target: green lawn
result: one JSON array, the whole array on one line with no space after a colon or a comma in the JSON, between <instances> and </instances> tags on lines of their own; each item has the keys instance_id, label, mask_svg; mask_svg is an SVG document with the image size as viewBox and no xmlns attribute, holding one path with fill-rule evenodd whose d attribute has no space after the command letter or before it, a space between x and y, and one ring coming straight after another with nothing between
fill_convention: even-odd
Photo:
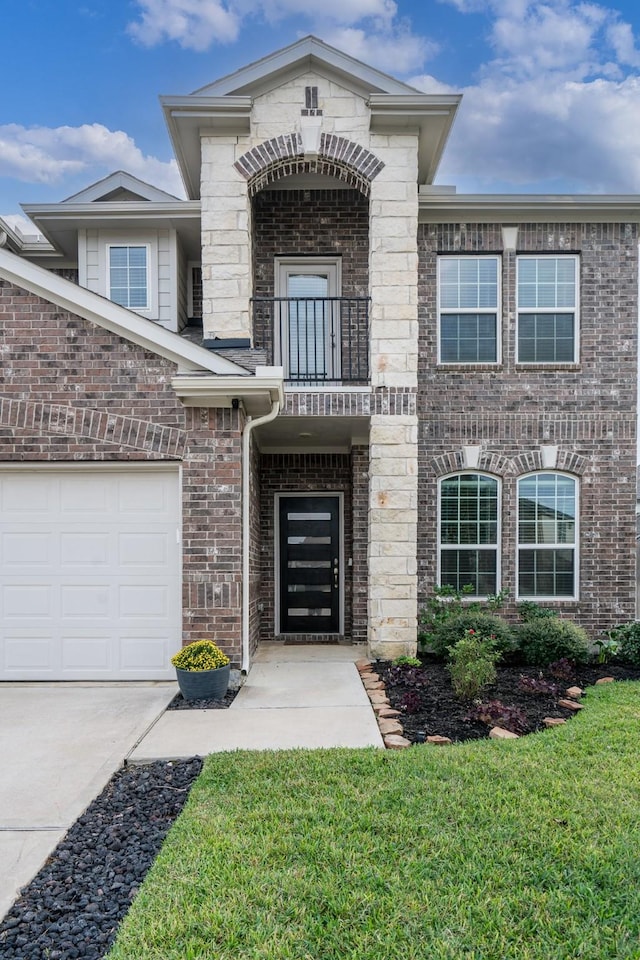
<instances>
[{"instance_id":1,"label":"green lawn","mask_svg":"<svg viewBox=\"0 0 640 960\"><path fill-rule=\"evenodd\" d=\"M430 960L615 960L640 957L640 683L618 683L589 690L586 709L566 726L511 742L480 741L446 748L420 747L401 752L339 750L211 755L123 925L108 960Z\"/></svg>"}]
</instances>

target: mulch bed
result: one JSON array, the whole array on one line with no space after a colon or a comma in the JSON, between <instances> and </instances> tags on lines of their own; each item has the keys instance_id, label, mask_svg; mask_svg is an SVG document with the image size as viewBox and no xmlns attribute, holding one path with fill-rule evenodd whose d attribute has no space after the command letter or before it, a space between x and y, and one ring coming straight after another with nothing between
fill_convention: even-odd
<instances>
[{"instance_id":1,"label":"mulch bed","mask_svg":"<svg viewBox=\"0 0 640 960\"><path fill-rule=\"evenodd\" d=\"M492 725L473 718L473 703L460 700L453 691L448 670L443 663L425 660L421 668L396 668L388 661L378 661L373 665L383 682L392 707L401 711L400 721L404 730L404 736L413 743L423 743L427 736L439 735L450 738L453 742L486 738ZM610 676L618 680L640 680L640 668L611 663L603 665L578 666L564 676L558 677L548 668L535 668L519 665L498 667L496 682L485 690L478 699L484 702L496 700L508 707L518 709L513 714L523 726L515 731L521 735L544 729L543 718L548 717L567 719L574 715L572 711L558 706L558 699L564 698L568 687L575 685L583 689L594 684L598 678ZM520 681L523 677L556 685L557 693L543 693L524 689ZM496 725L508 728L508 723L503 722Z\"/></svg>"},{"instance_id":2,"label":"mulch bed","mask_svg":"<svg viewBox=\"0 0 640 960\"><path fill-rule=\"evenodd\" d=\"M191 710L195 709L206 710L214 710L227 709L234 700L238 693L240 688L235 689L229 689L223 699L213 699L205 698L185 700L181 693L177 693L169 704L166 709L170 711L177 710Z\"/></svg>"}]
</instances>

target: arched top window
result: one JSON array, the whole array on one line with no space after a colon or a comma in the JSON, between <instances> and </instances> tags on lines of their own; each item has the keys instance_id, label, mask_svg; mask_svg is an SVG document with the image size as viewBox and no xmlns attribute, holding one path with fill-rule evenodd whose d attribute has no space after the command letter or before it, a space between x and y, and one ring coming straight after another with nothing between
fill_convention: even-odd
<instances>
[{"instance_id":1,"label":"arched top window","mask_svg":"<svg viewBox=\"0 0 640 960\"><path fill-rule=\"evenodd\" d=\"M578 491L578 481L565 473L541 472L522 477L518 481L518 594L519 598L554 599L573 599L577 597Z\"/></svg>"},{"instance_id":2,"label":"arched top window","mask_svg":"<svg viewBox=\"0 0 640 960\"><path fill-rule=\"evenodd\" d=\"M488 475L470 472L464 472L440 479L439 487L439 585L450 586L459 592L470 583L474 596L483 597L495 594L500 590L499 549L500 535L499 480Z\"/></svg>"}]
</instances>

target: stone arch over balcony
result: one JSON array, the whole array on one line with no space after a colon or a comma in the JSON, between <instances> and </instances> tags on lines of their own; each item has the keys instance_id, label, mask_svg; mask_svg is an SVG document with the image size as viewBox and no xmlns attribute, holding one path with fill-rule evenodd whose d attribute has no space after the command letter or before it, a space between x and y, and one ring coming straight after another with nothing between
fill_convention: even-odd
<instances>
[{"instance_id":1,"label":"stone arch over balcony","mask_svg":"<svg viewBox=\"0 0 640 960\"><path fill-rule=\"evenodd\" d=\"M251 197L282 178L298 174L317 174L341 180L348 188L356 189L369 198L371 182L384 167L384 163L366 148L342 137L330 134L321 134L318 156L305 156L301 135L294 132L270 139L254 147L236 161L235 168L248 182L248 192Z\"/></svg>"}]
</instances>

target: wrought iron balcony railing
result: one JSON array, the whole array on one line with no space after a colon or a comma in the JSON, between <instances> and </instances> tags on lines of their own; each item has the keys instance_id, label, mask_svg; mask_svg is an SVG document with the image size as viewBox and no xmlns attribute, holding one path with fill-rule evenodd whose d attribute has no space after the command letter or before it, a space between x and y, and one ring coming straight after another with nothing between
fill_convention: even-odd
<instances>
[{"instance_id":1,"label":"wrought iron balcony railing","mask_svg":"<svg viewBox=\"0 0 640 960\"><path fill-rule=\"evenodd\" d=\"M293 298L258 298L252 299L255 345L266 349L270 363L283 366L286 380L300 385L337 384L367 384L369 379L368 361L369 353L369 297Z\"/></svg>"}]
</instances>

